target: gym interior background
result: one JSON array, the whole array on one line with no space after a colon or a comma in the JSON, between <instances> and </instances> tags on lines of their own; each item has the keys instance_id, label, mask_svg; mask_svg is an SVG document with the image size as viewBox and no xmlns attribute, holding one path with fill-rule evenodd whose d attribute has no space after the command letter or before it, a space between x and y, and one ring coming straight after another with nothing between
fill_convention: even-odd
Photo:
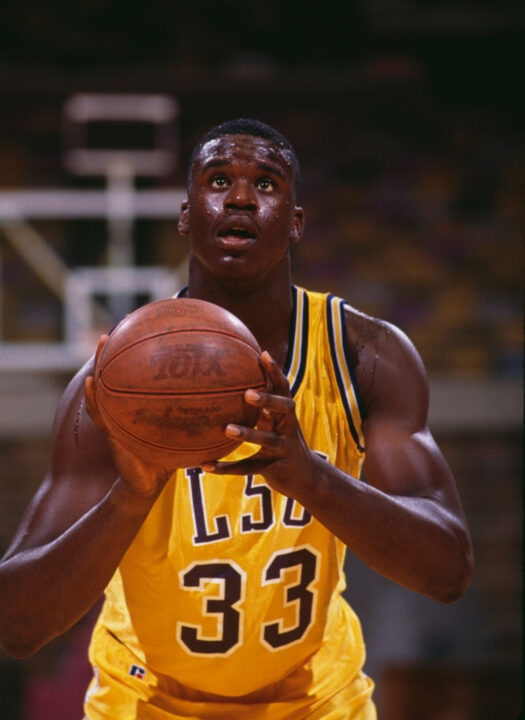
<instances>
[{"instance_id":1,"label":"gym interior background","mask_svg":"<svg viewBox=\"0 0 525 720\"><path fill-rule=\"evenodd\" d=\"M255 116L280 128L295 144L303 169L302 203L308 216L304 241L293 250L294 281L316 290L331 290L365 312L397 323L413 338L428 369L431 387L431 426L455 473L474 539L477 566L472 586L460 603L445 608L381 579L348 554L348 596L361 617L368 648L366 669L376 680L380 720L513 720L521 710L522 615L522 283L523 261L524 111L517 73L525 14L512 2L373 0L349 3L266 2L262 8L237 1L129 4L119 0L94 0L51 6L38 0L17 4L9 0L0 9L0 552L4 551L45 470L53 412L65 384L96 345L98 334L130 307L177 287L183 277L188 246L175 227L193 141L215 123L236 116ZM68 720L81 717L81 700L90 675L84 651L96 610L66 634L26 661L14 661L0 653L0 717L15 720Z\"/></svg>"}]
</instances>

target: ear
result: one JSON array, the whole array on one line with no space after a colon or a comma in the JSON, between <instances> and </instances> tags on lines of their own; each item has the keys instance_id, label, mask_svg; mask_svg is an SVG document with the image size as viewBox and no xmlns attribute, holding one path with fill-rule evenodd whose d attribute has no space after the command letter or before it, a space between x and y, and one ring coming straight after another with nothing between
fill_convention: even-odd
<instances>
[{"instance_id":1,"label":"ear","mask_svg":"<svg viewBox=\"0 0 525 720\"><path fill-rule=\"evenodd\" d=\"M188 234L189 214L189 202L190 201L186 200L181 203L181 207L178 224L178 230L180 234L184 236Z\"/></svg>"},{"instance_id":2,"label":"ear","mask_svg":"<svg viewBox=\"0 0 525 720\"><path fill-rule=\"evenodd\" d=\"M304 216L304 212L301 207L295 206L294 211L294 216L290 236L290 242L294 243L298 242L302 237L304 230L304 225L305 221Z\"/></svg>"}]
</instances>

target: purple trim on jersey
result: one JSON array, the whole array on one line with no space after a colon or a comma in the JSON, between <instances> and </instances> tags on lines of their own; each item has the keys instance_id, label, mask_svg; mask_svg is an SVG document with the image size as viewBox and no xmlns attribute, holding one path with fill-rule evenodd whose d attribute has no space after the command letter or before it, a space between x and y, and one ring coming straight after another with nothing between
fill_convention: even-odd
<instances>
[{"instance_id":1,"label":"purple trim on jersey","mask_svg":"<svg viewBox=\"0 0 525 720\"><path fill-rule=\"evenodd\" d=\"M339 366L335 342L335 333L332 316L332 299L338 300L336 297L329 293L326 303L326 309L328 328L329 343L333 366L341 398L351 434L358 449L364 453L364 448L360 443L358 433L354 423L350 406L347 395L347 390ZM351 365L348 348L344 341L346 333L342 331L343 351L345 360L350 372ZM343 302L339 300L338 304L341 312ZM341 329L345 327L342 316L341 318ZM351 374L352 384L353 378Z\"/></svg>"},{"instance_id":2,"label":"purple trim on jersey","mask_svg":"<svg viewBox=\"0 0 525 720\"><path fill-rule=\"evenodd\" d=\"M347 333L343 332L342 337L343 349L347 365L351 379L354 392L361 420L362 422L366 413L364 403L360 394L355 373L355 369L351 357L348 341ZM344 307L350 307L349 303L344 299L340 304L340 308L341 328L345 328Z\"/></svg>"}]
</instances>

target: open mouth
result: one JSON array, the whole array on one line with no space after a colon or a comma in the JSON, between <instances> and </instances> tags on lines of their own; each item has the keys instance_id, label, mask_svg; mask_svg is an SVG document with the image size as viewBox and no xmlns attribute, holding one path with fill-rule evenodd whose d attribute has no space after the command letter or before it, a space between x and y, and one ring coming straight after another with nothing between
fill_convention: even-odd
<instances>
[{"instance_id":1,"label":"open mouth","mask_svg":"<svg viewBox=\"0 0 525 720\"><path fill-rule=\"evenodd\" d=\"M218 236L222 238L227 238L250 239L255 239L255 234L246 229L238 226L232 226L234 227L224 229L218 233Z\"/></svg>"},{"instance_id":2,"label":"open mouth","mask_svg":"<svg viewBox=\"0 0 525 720\"><path fill-rule=\"evenodd\" d=\"M217 235L219 248L227 255L233 257L239 257L252 247L257 237L254 231L248 229L244 226L234 224L230 226L225 227L219 231Z\"/></svg>"}]
</instances>

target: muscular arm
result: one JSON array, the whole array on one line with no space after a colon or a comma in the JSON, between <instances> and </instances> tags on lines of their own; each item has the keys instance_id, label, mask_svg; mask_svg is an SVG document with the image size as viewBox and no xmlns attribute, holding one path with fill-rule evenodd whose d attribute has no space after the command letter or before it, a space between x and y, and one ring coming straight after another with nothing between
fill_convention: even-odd
<instances>
[{"instance_id":1,"label":"muscular arm","mask_svg":"<svg viewBox=\"0 0 525 720\"><path fill-rule=\"evenodd\" d=\"M421 360L410 342L398 329L384 324L370 347L363 349L358 377L362 382L367 411L363 426L366 454L365 470L367 482L360 482L330 466L321 470L311 488L305 488L303 501L320 520L329 526L371 568L405 587L443 602L456 601L465 591L472 575L472 549L470 537L453 477L427 426L428 404L428 384Z\"/></svg>"},{"instance_id":2,"label":"muscular arm","mask_svg":"<svg viewBox=\"0 0 525 720\"><path fill-rule=\"evenodd\" d=\"M470 537L453 477L427 426L428 400L428 385L421 361L412 345L402 333L389 325L370 320L371 339L359 343L358 378L361 382L367 413L363 426L366 452L366 483L355 478L321 459L307 447L296 417L285 378L268 356L263 362L273 381L276 394L259 393L258 398L248 390L247 401L269 411L274 420L273 427L260 426L257 430L228 427L228 435L240 431L241 438L261 445L261 451L252 458L237 464L232 471L261 473L274 489L299 501L371 568L405 587L443 602L453 602L464 593L472 574L472 549ZM220 472L232 472L231 466L221 464L208 468ZM348 320L349 335L356 330Z\"/></svg>"},{"instance_id":3,"label":"muscular arm","mask_svg":"<svg viewBox=\"0 0 525 720\"><path fill-rule=\"evenodd\" d=\"M133 481L143 470L134 466L131 458L119 459L119 472L115 467L108 445L86 410L84 399L85 380L92 370L92 361L72 380L60 403L53 428L50 464L42 485L28 508L12 543L0 564L0 646L14 657L25 657L37 651L41 646L73 625L99 598L160 491L162 483L155 489L133 488ZM120 478L125 475L128 483Z\"/></svg>"}]
</instances>

